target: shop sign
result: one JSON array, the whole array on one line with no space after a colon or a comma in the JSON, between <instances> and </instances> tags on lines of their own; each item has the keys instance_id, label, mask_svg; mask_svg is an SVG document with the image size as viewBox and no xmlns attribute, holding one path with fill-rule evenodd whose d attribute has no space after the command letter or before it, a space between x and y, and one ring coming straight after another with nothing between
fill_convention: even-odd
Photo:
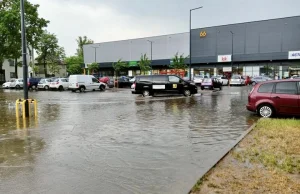
<instances>
[{"instance_id":1,"label":"shop sign","mask_svg":"<svg viewBox=\"0 0 300 194\"><path fill-rule=\"evenodd\" d=\"M218 55L218 62L231 62L231 55Z\"/></svg>"},{"instance_id":2,"label":"shop sign","mask_svg":"<svg viewBox=\"0 0 300 194\"><path fill-rule=\"evenodd\" d=\"M207 34L206 31L202 31L201 30L200 35L201 38L206 37Z\"/></svg>"},{"instance_id":3,"label":"shop sign","mask_svg":"<svg viewBox=\"0 0 300 194\"><path fill-rule=\"evenodd\" d=\"M289 51L289 54L288 59L300 59L300 51Z\"/></svg>"},{"instance_id":4,"label":"shop sign","mask_svg":"<svg viewBox=\"0 0 300 194\"><path fill-rule=\"evenodd\" d=\"M134 67L137 66L137 61L129 61L129 65L130 67Z\"/></svg>"}]
</instances>

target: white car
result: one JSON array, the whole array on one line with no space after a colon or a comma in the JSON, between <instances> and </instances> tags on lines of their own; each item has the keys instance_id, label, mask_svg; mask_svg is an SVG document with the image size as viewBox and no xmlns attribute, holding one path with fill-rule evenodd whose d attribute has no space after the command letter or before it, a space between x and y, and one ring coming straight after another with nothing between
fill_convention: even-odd
<instances>
[{"instance_id":1,"label":"white car","mask_svg":"<svg viewBox=\"0 0 300 194\"><path fill-rule=\"evenodd\" d=\"M87 90L93 91L96 90L104 91L106 88L106 87L105 83L101 82L93 76L91 75L70 75L69 80L69 89L73 90L72 91L72 92L76 92L78 89L80 92L84 92Z\"/></svg>"},{"instance_id":2,"label":"white car","mask_svg":"<svg viewBox=\"0 0 300 194\"><path fill-rule=\"evenodd\" d=\"M18 89L23 88L23 79L15 79L12 83L11 81L10 88L14 88Z\"/></svg>"},{"instance_id":3,"label":"white car","mask_svg":"<svg viewBox=\"0 0 300 194\"><path fill-rule=\"evenodd\" d=\"M39 83L38 84L38 89L42 89L49 90L51 81L55 81L49 78L45 78L47 79L41 79Z\"/></svg>"},{"instance_id":4,"label":"white car","mask_svg":"<svg viewBox=\"0 0 300 194\"><path fill-rule=\"evenodd\" d=\"M195 84L196 85L201 85L202 81L203 81L204 77L203 75L195 75L193 79L193 81Z\"/></svg>"},{"instance_id":5,"label":"white car","mask_svg":"<svg viewBox=\"0 0 300 194\"><path fill-rule=\"evenodd\" d=\"M237 85L241 86L245 85L245 80L242 76L238 75L233 75L230 80L230 86L235 85Z\"/></svg>"},{"instance_id":6,"label":"white car","mask_svg":"<svg viewBox=\"0 0 300 194\"><path fill-rule=\"evenodd\" d=\"M2 88L6 88L7 89L11 87L11 83L15 81L15 79L12 79L2 84Z\"/></svg>"},{"instance_id":7,"label":"white car","mask_svg":"<svg viewBox=\"0 0 300 194\"><path fill-rule=\"evenodd\" d=\"M225 86L229 84L229 81L227 77L221 75L218 75L214 77L219 80L222 84L222 85L226 85Z\"/></svg>"},{"instance_id":8,"label":"white car","mask_svg":"<svg viewBox=\"0 0 300 194\"><path fill-rule=\"evenodd\" d=\"M66 90L64 89L68 89L69 85L68 79L66 78L57 78L50 82L50 89L57 89L61 91Z\"/></svg>"}]
</instances>

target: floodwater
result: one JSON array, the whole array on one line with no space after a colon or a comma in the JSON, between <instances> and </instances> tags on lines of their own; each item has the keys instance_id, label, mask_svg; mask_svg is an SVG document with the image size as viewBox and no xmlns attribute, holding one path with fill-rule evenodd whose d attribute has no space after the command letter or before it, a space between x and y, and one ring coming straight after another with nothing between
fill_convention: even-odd
<instances>
[{"instance_id":1,"label":"floodwater","mask_svg":"<svg viewBox=\"0 0 300 194\"><path fill-rule=\"evenodd\" d=\"M0 89L0 193L97 193L171 193L187 193L198 179L211 166L212 162L220 157L245 130L256 121L257 117L245 109L248 93L252 87L223 87L222 91L198 91L202 94L191 97L152 97L144 98L138 95L132 95L130 90L124 89L114 91L78 93L49 91L30 92L29 96L38 100L38 119L16 119L15 112L15 100L22 97L22 91Z\"/></svg>"}]
</instances>

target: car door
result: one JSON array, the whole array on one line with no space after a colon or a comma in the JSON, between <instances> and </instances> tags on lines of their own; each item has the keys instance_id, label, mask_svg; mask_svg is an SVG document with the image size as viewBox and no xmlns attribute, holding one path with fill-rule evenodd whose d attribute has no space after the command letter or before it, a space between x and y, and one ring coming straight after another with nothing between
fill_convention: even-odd
<instances>
[{"instance_id":1,"label":"car door","mask_svg":"<svg viewBox=\"0 0 300 194\"><path fill-rule=\"evenodd\" d=\"M277 112L281 114L290 114L294 115L295 114L299 114L299 99L297 82L280 82L276 83L274 92L271 95L271 100L273 100Z\"/></svg>"},{"instance_id":2,"label":"car door","mask_svg":"<svg viewBox=\"0 0 300 194\"><path fill-rule=\"evenodd\" d=\"M92 78L92 89L95 90L99 89L100 85L100 83L98 79L94 78Z\"/></svg>"},{"instance_id":3,"label":"car door","mask_svg":"<svg viewBox=\"0 0 300 194\"><path fill-rule=\"evenodd\" d=\"M153 76L152 77L152 88L153 92L158 93L166 93L167 91L167 85L168 83L167 76L163 75L155 75Z\"/></svg>"},{"instance_id":4,"label":"car door","mask_svg":"<svg viewBox=\"0 0 300 194\"><path fill-rule=\"evenodd\" d=\"M68 84L67 79L63 78L62 80L61 78L61 83L63 87L64 88L68 88L69 87Z\"/></svg>"},{"instance_id":5,"label":"car door","mask_svg":"<svg viewBox=\"0 0 300 194\"><path fill-rule=\"evenodd\" d=\"M168 81L166 85L166 89L168 93L179 93L183 91L183 85L184 81L177 76L173 75L169 75L168 77Z\"/></svg>"}]
</instances>

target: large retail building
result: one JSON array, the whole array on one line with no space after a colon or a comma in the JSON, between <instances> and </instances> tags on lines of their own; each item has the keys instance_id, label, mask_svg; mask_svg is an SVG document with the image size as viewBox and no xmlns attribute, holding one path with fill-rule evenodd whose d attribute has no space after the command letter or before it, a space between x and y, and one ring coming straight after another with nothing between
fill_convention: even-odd
<instances>
[{"instance_id":1,"label":"large retail building","mask_svg":"<svg viewBox=\"0 0 300 194\"><path fill-rule=\"evenodd\" d=\"M191 47L192 75L201 74L206 74L213 75L231 73L253 76L262 75L266 75L273 76L277 75L281 78L285 78L296 74L300 74L300 16L291 17L259 21L226 25L193 29L191 33ZM189 33L180 33L167 35L126 40L84 45L84 60L86 67L90 64L95 62L99 64L101 76L113 76L113 71L112 64L120 59L129 63L131 67L127 70L122 72L123 75L135 76L141 73L137 65L142 54L147 54L148 58L151 59L151 43L152 45L152 62L153 74L159 74L164 70L168 69L173 57L177 53L189 56ZM232 59L233 65L231 64Z\"/></svg>"}]
</instances>

